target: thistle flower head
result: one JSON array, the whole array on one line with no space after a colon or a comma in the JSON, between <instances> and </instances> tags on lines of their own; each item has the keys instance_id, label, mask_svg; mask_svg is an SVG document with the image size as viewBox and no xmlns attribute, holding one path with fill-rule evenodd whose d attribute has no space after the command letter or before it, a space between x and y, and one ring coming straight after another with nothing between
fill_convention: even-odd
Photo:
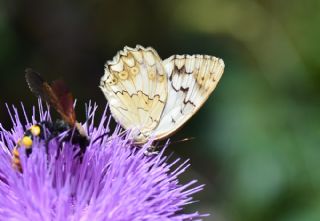
<instances>
[{"instance_id":1,"label":"thistle flower head","mask_svg":"<svg viewBox=\"0 0 320 221\"><path fill-rule=\"evenodd\" d=\"M149 144L141 148L135 147L125 134L120 133L118 127L113 133L108 128L109 117L104 113L98 126L93 125L96 106L88 105L87 110L87 120L83 127L88 133L90 142L85 153L79 158L77 154L78 145L62 138L69 132L63 133L49 140L37 138L33 140L32 153L28 158L23 148L19 149L23 173L20 173L12 168L12 151L18 139L22 137L26 129L37 122L37 115L35 110L30 121L25 111L21 112L26 123L21 122L18 111L15 107L10 115L13 122L13 128L9 131L0 126L0 220L15 220L24 221L31 220L38 221L55 220L60 221L73 220L77 221L96 220L130 221L139 220L194 220L203 217L199 213L185 214L181 211L185 205L191 203L192 199L191 195L201 190L203 186L195 186L196 180L183 185L179 183L178 176L185 171L188 166L188 162L180 163L178 159L169 164L167 158L161 153L151 157L144 154ZM44 111L40 104L38 121L52 121L48 111ZM50 137L50 132L46 131L45 137Z\"/></svg>"}]
</instances>

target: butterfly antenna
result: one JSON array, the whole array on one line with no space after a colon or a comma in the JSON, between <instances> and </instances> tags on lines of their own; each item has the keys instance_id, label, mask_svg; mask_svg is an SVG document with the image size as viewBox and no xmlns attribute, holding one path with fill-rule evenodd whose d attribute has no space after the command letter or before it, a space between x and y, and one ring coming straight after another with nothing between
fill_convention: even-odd
<instances>
[{"instance_id":1,"label":"butterfly antenna","mask_svg":"<svg viewBox=\"0 0 320 221\"><path fill-rule=\"evenodd\" d=\"M185 138L174 142L172 143L178 143L183 142L190 141L195 139L195 137L187 137L189 138Z\"/></svg>"},{"instance_id":2,"label":"butterfly antenna","mask_svg":"<svg viewBox=\"0 0 320 221\"><path fill-rule=\"evenodd\" d=\"M195 137L189 137L187 138L182 139L180 140L174 141L170 143L169 142L170 145L184 142L190 141L195 139ZM165 144L157 147L162 148L168 144Z\"/></svg>"}]
</instances>

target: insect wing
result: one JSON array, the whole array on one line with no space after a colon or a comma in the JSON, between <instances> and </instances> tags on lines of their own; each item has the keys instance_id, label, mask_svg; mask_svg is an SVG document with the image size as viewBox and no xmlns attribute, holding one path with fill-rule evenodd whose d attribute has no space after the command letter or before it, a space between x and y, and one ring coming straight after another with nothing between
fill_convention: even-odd
<instances>
[{"instance_id":1,"label":"insect wing","mask_svg":"<svg viewBox=\"0 0 320 221\"><path fill-rule=\"evenodd\" d=\"M62 119L66 122L71 126L75 126L76 118L73 103L74 102L72 94L70 93L65 84L61 81L56 81L50 86L47 82L43 80L39 73L36 72L29 68L30 69L26 69L26 80L28 84L31 91L37 96L54 107L57 112L61 115Z\"/></svg>"},{"instance_id":2,"label":"insect wing","mask_svg":"<svg viewBox=\"0 0 320 221\"><path fill-rule=\"evenodd\" d=\"M196 113L208 98L215 88L223 73L225 66L223 60L213 56L203 55L174 55L163 61L168 78L168 98L158 126L154 132L155 139L159 140L167 137L173 133L178 129L189 119Z\"/></svg>"},{"instance_id":3,"label":"insect wing","mask_svg":"<svg viewBox=\"0 0 320 221\"><path fill-rule=\"evenodd\" d=\"M112 61L108 61L105 66L105 73L101 80L100 87L102 90L109 103L112 114L118 123L126 129L139 128L142 133L149 134L157 127L167 99L167 78L162 61L155 50L151 48L144 48L140 45L135 48L126 47L116 55Z\"/></svg>"}]
</instances>

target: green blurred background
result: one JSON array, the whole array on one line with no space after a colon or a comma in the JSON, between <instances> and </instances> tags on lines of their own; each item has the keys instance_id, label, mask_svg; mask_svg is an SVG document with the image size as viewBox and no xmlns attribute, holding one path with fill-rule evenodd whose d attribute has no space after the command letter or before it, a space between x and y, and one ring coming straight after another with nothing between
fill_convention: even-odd
<instances>
[{"instance_id":1,"label":"green blurred background","mask_svg":"<svg viewBox=\"0 0 320 221\"><path fill-rule=\"evenodd\" d=\"M0 121L10 128L5 102L18 105L22 100L30 112L31 105L36 104L36 100L29 91L24 80L24 68L33 67L50 80L62 77L78 99L78 116L83 120L83 103L92 100L98 102L101 111L107 102L97 86L102 75L105 61L111 58L126 45L133 47L137 44L154 47L163 59L173 54L194 53L215 55L224 59L226 66L225 73L217 88L204 107L173 137L173 141L188 137L196 137L195 140L171 145L169 150L185 159L190 157L192 166L182 180L197 179L206 185L205 190L194 197L201 201L186 208L187 212L196 210L213 214L204 220L229 221L303 221L320 221L320 99L320 43L320 1L282 0L219 0L105 1L101 0L81 1L50 1L35 0L25 1L0 1Z\"/></svg>"}]
</instances>

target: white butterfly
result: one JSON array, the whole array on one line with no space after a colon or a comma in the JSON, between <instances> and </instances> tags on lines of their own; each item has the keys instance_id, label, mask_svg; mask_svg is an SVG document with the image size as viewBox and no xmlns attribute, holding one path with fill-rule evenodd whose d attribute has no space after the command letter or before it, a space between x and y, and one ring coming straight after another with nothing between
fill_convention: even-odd
<instances>
[{"instance_id":1,"label":"white butterfly","mask_svg":"<svg viewBox=\"0 0 320 221\"><path fill-rule=\"evenodd\" d=\"M222 59L207 55L174 55L163 61L152 47L145 48L137 44L136 48L125 47L122 51L119 51L112 61L107 61L105 65L105 73L101 80L100 87L109 102L111 112L116 121L125 129L134 129L139 131L132 136L136 143L141 144L146 143L151 136L155 140L159 140L167 137L173 133L185 123L191 116L195 114L204 103L215 88L223 73L225 65Z\"/></svg>"}]
</instances>

